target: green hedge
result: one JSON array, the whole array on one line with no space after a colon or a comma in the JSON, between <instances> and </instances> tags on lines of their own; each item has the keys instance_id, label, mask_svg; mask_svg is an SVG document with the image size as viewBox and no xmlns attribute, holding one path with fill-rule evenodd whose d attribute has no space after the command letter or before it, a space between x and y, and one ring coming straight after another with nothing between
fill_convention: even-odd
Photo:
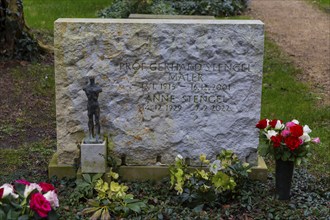
<instances>
[{"instance_id":1,"label":"green hedge","mask_svg":"<svg viewBox=\"0 0 330 220\"><path fill-rule=\"evenodd\" d=\"M131 13L140 14L170 14L177 15L175 14L186 15L206 15L219 17L239 15L247 8L247 4L248 0L115 0L111 6L99 11L98 13L99 17L108 18L127 18Z\"/></svg>"}]
</instances>

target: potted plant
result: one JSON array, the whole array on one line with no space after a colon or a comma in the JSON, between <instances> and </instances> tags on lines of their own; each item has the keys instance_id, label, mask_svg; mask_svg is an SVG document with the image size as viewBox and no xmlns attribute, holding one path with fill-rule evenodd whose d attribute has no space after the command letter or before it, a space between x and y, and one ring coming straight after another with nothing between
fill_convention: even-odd
<instances>
[{"instance_id":1,"label":"potted plant","mask_svg":"<svg viewBox=\"0 0 330 220\"><path fill-rule=\"evenodd\" d=\"M259 148L259 153L261 156L272 155L276 162L275 176L276 182L276 195L279 200L288 200L290 197L290 191L294 165L299 165L307 162L307 158L311 155L310 150L310 143L320 143L320 138L310 138L311 130L307 124L303 126L299 124L299 121L295 120L285 123L281 120L275 119L272 120L264 119L259 121L256 127L260 129L263 141Z\"/></svg>"}]
</instances>

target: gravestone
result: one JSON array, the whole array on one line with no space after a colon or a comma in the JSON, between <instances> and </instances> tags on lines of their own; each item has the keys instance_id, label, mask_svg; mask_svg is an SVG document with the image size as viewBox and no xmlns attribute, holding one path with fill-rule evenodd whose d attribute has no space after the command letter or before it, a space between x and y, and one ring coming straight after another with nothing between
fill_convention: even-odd
<instances>
[{"instance_id":1,"label":"gravestone","mask_svg":"<svg viewBox=\"0 0 330 220\"><path fill-rule=\"evenodd\" d=\"M89 77L94 77L102 91L99 96L99 103L102 114L100 120L103 134L109 137L114 155L118 158L126 157L126 163L136 165L152 165L158 161L165 164L172 163L178 154L190 159L193 163L197 161L200 154L204 153L213 160L222 149L232 149L240 158L252 163L257 159L258 132L254 125L259 121L260 113L264 35L263 23L255 20L187 20L119 19L58 19L55 23L55 52L57 143L58 165L72 165L79 156L79 151L77 146L88 132L87 99L82 89L88 84Z\"/></svg>"}]
</instances>

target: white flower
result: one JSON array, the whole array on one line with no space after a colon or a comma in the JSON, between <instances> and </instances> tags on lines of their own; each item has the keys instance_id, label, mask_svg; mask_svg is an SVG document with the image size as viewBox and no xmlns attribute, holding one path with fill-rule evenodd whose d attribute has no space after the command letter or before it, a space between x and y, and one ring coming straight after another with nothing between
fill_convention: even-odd
<instances>
[{"instance_id":1,"label":"white flower","mask_svg":"<svg viewBox=\"0 0 330 220\"><path fill-rule=\"evenodd\" d=\"M278 130L282 129L286 126L283 124L282 124L280 120L277 120L277 122L275 126L275 129Z\"/></svg>"},{"instance_id":2,"label":"white flower","mask_svg":"<svg viewBox=\"0 0 330 220\"><path fill-rule=\"evenodd\" d=\"M46 200L50 202L52 208L54 208L59 207L59 203L57 195L53 189L52 191L48 191L47 193L43 195L46 199Z\"/></svg>"},{"instance_id":3,"label":"white flower","mask_svg":"<svg viewBox=\"0 0 330 220\"><path fill-rule=\"evenodd\" d=\"M310 126L306 125L303 127L303 132L308 134L309 133L313 132L312 131L309 127Z\"/></svg>"},{"instance_id":4,"label":"white flower","mask_svg":"<svg viewBox=\"0 0 330 220\"><path fill-rule=\"evenodd\" d=\"M26 187L24 191L24 197L27 198L32 191L36 189L40 192L42 191L42 189L39 185L35 183L31 183L30 185L26 185Z\"/></svg>"},{"instance_id":5,"label":"white flower","mask_svg":"<svg viewBox=\"0 0 330 220\"><path fill-rule=\"evenodd\" d=\"M299 124L299 121L295 119L293 119L292 122L296 124Z\"/></svg>"},{"instance_id":6,"label":"white flower","mask_svg":"<svg viewBox=\"0 0 330 220\"><path fill-rule=\"evenodd\" d=\"M210 172L213 172L211 173L216 174L221 168L221 164L220 160L216 160L210 164L210 169L209 167Z\"/></svg>"},{"instance_id":7,"label":"white flower","mask_svg":"<svg viewBox=\"0 0 330 220\"><path fill-rule=\"evenodd\" d=\"M307 134L309 133L303 133L303 135L299 137L303 142L309 142L311 139L309 135Z\"/></svg>"},{"instance_id":8,"label":"white flower","mask_svg":"<svg viewBox=\"0 0 330 220\"><path fill-rule=\"evenodd\" d=\"M265 132L265 134L268 140L269 139L270 140L272 136L275 136L279 133L273 130L269 130L269 132L268 130L266 134Z\"/></svg>"},{"instance_id":9,"label":"white flower","mask_svg":"<svg viewBox=\"0 0 330 220\"><path fill-rule=\"evenodd\" d=\"M13 196L15 199L19 197L19 195L15 193L14 194L14 189L13 185L9 184L3 184L0 188L3 188L4 189L2 197L3 198L7 197L9 195Z\"/></svg>"},{"instance_id":10,"label":"white flower","mask_svg":"<svg viewBox=\"0 0 330 220\"><path fill-rule=\"evenodd\" d=\"M176 161L181 160L183 159L182 155L178 154L175 159Z\"/></svg>"}]
</instances>

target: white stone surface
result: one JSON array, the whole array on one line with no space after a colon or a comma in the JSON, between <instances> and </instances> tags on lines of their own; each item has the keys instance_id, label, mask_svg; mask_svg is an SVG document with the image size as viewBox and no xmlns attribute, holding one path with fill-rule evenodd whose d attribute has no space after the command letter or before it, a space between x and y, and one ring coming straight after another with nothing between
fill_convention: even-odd
<instances>
[{"instance_id":1,"label":"white stone surface","mask_svg":"<svg viewBox=\"0 0 330 220\"><path fill-rule=\"evenodd\" d=\"M101 144L86 144L82 143L81 146L81 169L82 173L105 173L106 171L106 166L107 152L106 143L105 141Z\"/></svg>"},{"instance_id":2,"label":"white stone surface","mask_svg":"<svg viewBox=\"0 0 330 220\"><path fill-rule=\"evenodd\" d=\"M171 163L177 154L191 158L194 163L202 152L214 159L221 149L231 149L242 159L255 161L258 142L258 132L255 126L260 116L260 111L264 38L263 22L250 20L191 20L107 19L60 19L55 22L55 49L57 132L57 148L59 155L59 164L71 164L78 157L76 143L80 141L88 131L87 122L87 98L82 89L88 82L88 76L96 76L96 82L103 90L99 97L101 112L101 132L109 135L114 143L114 152L119 158L125 154L127 164L142 165L155 164L157 155L162 157L162 163Z\"/></svg>"}]
</instances>

